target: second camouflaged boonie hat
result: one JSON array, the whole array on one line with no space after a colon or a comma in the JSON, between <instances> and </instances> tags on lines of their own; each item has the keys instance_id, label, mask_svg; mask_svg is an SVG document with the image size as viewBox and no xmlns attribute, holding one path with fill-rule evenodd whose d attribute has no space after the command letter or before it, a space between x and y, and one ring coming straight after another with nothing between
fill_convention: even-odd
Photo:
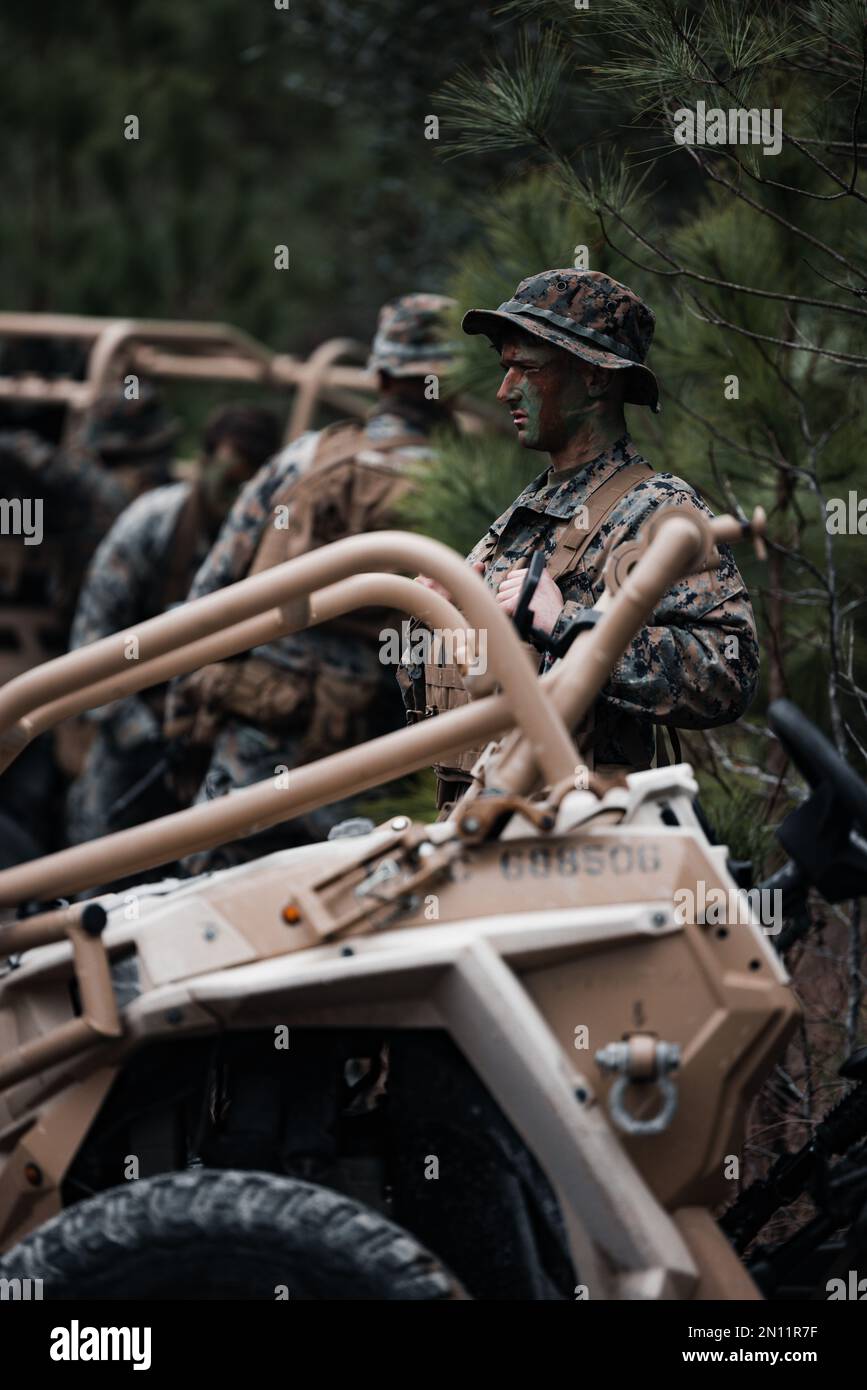
<instances>
[{"instance_id":1,"label":"second camouflaged boonie hat","mask_svg":"<svg viewBox=\"0 0 867 1390\"><path fill-rule=\"evenodd\" d=\"M445 340L445 314L455 306L455 301L445 296L431 293L412 293L388 302L380 310L376 332L367 366L369 371L380 370L396 377L439 375L449 370L455 360L456 345Z\"/></svg>"},{"instance_id":2,"label":"second camouflaged boonie hat","mask_svg":"<svg viewBox=\"0 0 867 1390\"><path fill-rule=\"evenodd\" d=\"M644 365L654 332L655 316L646 304L627 287L597 271L581 271L572 268L544 271L521 281L512 298L501 304L497 310L470 310L461 323L466 334L485 334L495 341L501 336L504 321L570 352L592 365L627 371L624 402L648 406L658 412L658 384L654 373Z\"/></svg>"},{"instance_id":3,"label":"second camouflaged boonie hat","mask_svg":"<svg viewBox=\"0 0 867 1390\"><path fill-rule=\"evenodd\" d=\"M138 459L167 453L180 435L180 421L170 416L159 393L148 382L139 383L139 395L129 400L120 384L108 389L98 397L88 412L83 428L80 442L99 454L106 463L133 463Z\"/></svg>"}]
</instances>

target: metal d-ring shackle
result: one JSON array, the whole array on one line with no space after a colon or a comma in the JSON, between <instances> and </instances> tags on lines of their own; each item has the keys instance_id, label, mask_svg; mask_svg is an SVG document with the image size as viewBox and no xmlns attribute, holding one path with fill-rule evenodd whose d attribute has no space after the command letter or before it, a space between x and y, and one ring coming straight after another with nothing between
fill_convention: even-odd
<instances>
[{"instance_id":1,"label":"metal d-ring shackle","mask_svg":"<svg viewBox=\"0 0 867 1390\"><path fill-rule=\"evenodd\" d=\"M637 1077L633 1072L633 1051L629 1041L610 1043L596 1054L595 1059L601 1070L619 1073L609 1092L608 1102L612 1120L622 1132L632 1135L647 1135L661 1133L667 1128L676 1113L678 1101L677 1088L668 1074L678 1068L680 1061L680 1046L676 1044L659 1041L655 1043L653 1074ZM624 1098L627 1087L633 1084L646 1086L655 1083L662 1098L662 1104L654 1115L645 1119L638 1118L627 1109Z\"/></svg>"}]
</instances>

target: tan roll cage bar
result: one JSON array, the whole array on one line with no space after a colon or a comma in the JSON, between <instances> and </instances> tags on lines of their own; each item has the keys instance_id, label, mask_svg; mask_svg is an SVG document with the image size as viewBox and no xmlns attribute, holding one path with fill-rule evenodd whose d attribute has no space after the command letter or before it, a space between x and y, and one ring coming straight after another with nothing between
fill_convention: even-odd
<instances>
[{"instance_id":1,"label":"tan roll cage bar","mask_svg":"<svg viewBox=\"0 0 867 1390\"><path fill-rule=\"evenodd\" d=\"M46 378L33 373L0 377L0 400L67 404L72 418L82 415L109 383L129 370L153 378L244 383L283 390L297 388L284 437L287 444L311 427L319 399L355 418L364 415L376 390L376 376L361 365L349 365L340 358L365 364L369 349L352 338L334 338L320 344L305 361L289 354L275 353L238 327L223 323L138 319L116 319L77 315L0 312L0 337L55 337L76 339L89 346L86 379ZM478 427L480 420L502 430L504 421L480 402L459 401L459 417L464 428Z\"/></svg>"},{"instance_id":2,"label":"tan roll cage bar","mask_svg":"<svg viewBox=\"0 0 867 1390\"><path fill-rule=\"evenodd\" d=\"M0 689L0 767L6 767L36 734L69 715L306 626L363 606L396 604L438 628L487 630L491 672L467 680L474 701L463 708L294 769L289 789L268 780L209 803L0 871L0 907L34 899L43 901L134 874L263 829L426 766L455 746L471 746L512 729L518 731L486 771L489 788L528 793L540 777L551 786L574 774L578 759L569 731L580 723L607 679L611 669L668 588L686 572L714 563L713 546L763 531L764 517L758 510L751 525L728 516L711 521L677 508L656 515L643 549L626 575L617 578L609 560L605 617L578 638L558 668L539 681L512 625L483 581L452 551L435 541L394 531L348 538L281 565L29 671ZM424 587L390 574L356 573L363 568L424 572L439 581L454 597L461 612ZM495 681L503 693L489 694Z\"/></svg>"}]
</instances>

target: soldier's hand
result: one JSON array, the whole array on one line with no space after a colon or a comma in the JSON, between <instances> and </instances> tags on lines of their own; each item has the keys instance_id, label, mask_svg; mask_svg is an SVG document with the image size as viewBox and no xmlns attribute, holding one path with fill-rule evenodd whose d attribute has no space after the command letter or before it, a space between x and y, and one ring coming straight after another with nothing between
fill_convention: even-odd
<instances>
[{"instance_id":1,"label":"soldier's hand","mask_svg":"<svg viewBox=\"0 0 867 1390\"><path fill-rule=\"evenodd\" d=\"M423 575L416 575L415 582L437 593L448 600L452 597L449 592L437 581Z\"/></svg>"},{"instance_id":2,"label":"soldier's hand","mask_svg":"<svg viewBox=\"0 0 867 1390\"><path fill-rule=\"evenodd\" d=\"M452 596L448 590L437 581L423 575L416 575L415 581L439 594L447 600L452 601ZM484 562L476 562L471 566L475 571L483 576L485 567Z\"/></svg>"},{"instance_id":3,"label":"soldier's hand","mask_svg":"<svg viewBox=\"0 0 867 1390\"><path fill-rule=\"evenodd\" d=\"M564 601L560 591L546 567L542 572L535 594L530 605L534 626L546 634L551 633L564 606ZM509 571L500 584L496 596L498 602L509 616L513 617L527 573L528 565L524 564Z\"/></svg>"}]
</instances>

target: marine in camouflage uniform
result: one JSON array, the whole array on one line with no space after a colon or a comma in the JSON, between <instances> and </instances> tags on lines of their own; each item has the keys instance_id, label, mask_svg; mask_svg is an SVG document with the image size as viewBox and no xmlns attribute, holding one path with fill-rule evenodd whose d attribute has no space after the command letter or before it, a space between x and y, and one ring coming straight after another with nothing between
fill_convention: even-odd
<instances>
[{"instance_id":1,"label":"marine in camouflage uniform","mask_svg":"<svg viewBox=\"0 0 867 1390\"><path fill-rule=\"evenodd\" d=\"M169 475L177 441L181 431L180 421L169 414L161 394L149 381L139 380L134 395L124 386L118 384L107 388L77 420L68 435L67 449L77 455L97 455L130 500L144 491L165 482Z\"/></svg>"},{"instance_id":2,"label":"marine in camouflage uniform","mask_svg":"<svg viewBox=\"0 0 867 1390\"><path fill-rule=\"evenodd\" d=\"M26 568L14 581L0 582L0 596L5 604L14 604L16 584L26 591L22 600L50 613L53 635L40 659L65 651L78 592L94 550L121 511L145 489L168 481L174 441L179 433L178 422L169 417L160 397L148 383L142 382L137 399L128 400L119 386L103 392L80 420L63 446L55 447L30 430L0 431L0 452L5 497L40 498L43 503L45 539L42 545L28 549L16 538L0 540L0 548L17 549ZM12 568L11 562L0 564L2 575Z\"/></svg>"},{"instance_id":3,"label":"marine in camouflage uniform","mask_svg":"<svg viewBox=\"0 0 867 1390\"><path fill-rule=\"evenodd\" d=\"M380 642L351 623L334 622L291 634L248 655L180 678L171 686L165 732L188 746L212 746L207 774L191 797L198 804L367 739L401 725L401 710L392 670L380 661ZM454 350L443 341L443 312L452 303L441 296L417 292L383 306L367 367L379 374L379 399L362 428L340 425L302 435L260 471L239 498L189 593L195 599L244 578L253 569L300 552L296 539L309 523L310 498L315 495L317 515L310 545L316 546L359 530L380 529L393 523L386 505L371 510L372 524L358 518L353 528L344 500L351 484L346 472L330 471L323 458L345 438L356 463L386 464L404 478L414 464L431 456L429 436L433 428L452 420L430 383L450 367ZM354 810L351 802L340 802L238 843L192 857L185 865L192 872L236 863L288 845L318 841ZM296 546L260 563L279 506L286 509L289 524L285 533Z\"/></svg>"},{"instance_id":4,"label":"marine in camouflage uniform","mask_svg":"<svg viewBox=\"0 0 867 1390\"><path fill-rule=\"evenodd\" d=\"M508 613L514 613L530 556L541 547L549 559L532 606L535 627L556 639L580 609L592 606L602 593L601 573L608 546L633 539L657 508L675 505L712 515L688 482L667 473L656 473L637 452L626 429L622 406L628 403L658 408L658 386L645 361L655 325L652 311L630 290L597 271L549 270L525 279L497 311L473 310L462 322L467 334L484 333L499 350L506 375L497 397L511 409L521 445L550 453L551 462L493 525L469 555ZM604 771L649 767L653 761L657 726L696 729L732 722L746 710L758 681L758 644L750 600L729 548L722 546L720 568L683 578L664 595L648 626L637 635L613 671L579 740L586 760ZM432 665L406 667L400 674L410 722L455 707L468 699L455 669ZM467 787L478 749L439 765L439 806L451 804Z\"/></svg>"},{"instance_id":5,"label":"marine in camouflage uniform","mask_svg":"<svg viewBox=\"0 0 867 1390\"><path fill-rule=\"evenodd\" d=\"M138 399L129 400L119 385L110 388L98 397L60 447L29 430L0 431L0 462L4 497L42 502L43 538L39 544L27 544L18 536L0 537L0 683L66 650L78 593L93 552L118 515L143 488L166 481L179 425L168 415L160 397L148 383L141 382ZM89 739L80 720L70 720L32 742L8 771L0 787L0 808L13 816L20 831L31 837L30 855L54 848L64 842L64 781L79 772Z\"/></svg>"},{"instance_id":6,"label":"marine in camouflage uniform","mask_svg":"<svg viewBox=\"0 0 867 1390\"><path fill-rule=\"evenodd\" d=\"M279 446L279 423L273 412L241 403L224 406L214 412L205 426L198 475L192 480L173 483L147 491L122 512L94 555L78 604L71 636L71 648L76 649L115 632L134 632L137 626L185 599L192 578L206 555L239 489ZM162 728L165 687L158 687L103 707L89 716L99 730L81 775L70 790L67 812L68 839L75 844L175 808L164 775L168 770Z\"/></svg>"}]
</instances>

